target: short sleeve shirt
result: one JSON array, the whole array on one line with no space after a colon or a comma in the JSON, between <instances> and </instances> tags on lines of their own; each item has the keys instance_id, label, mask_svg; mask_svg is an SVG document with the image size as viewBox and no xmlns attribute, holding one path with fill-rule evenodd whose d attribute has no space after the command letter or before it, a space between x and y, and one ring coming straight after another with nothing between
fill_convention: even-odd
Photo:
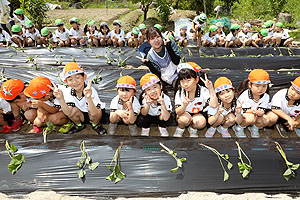
<instances>
[{"instance_id":1,"label":"short sleeve shirt","mask_svg":"<svg viewBox=\"0 0 300 200\"><path fill-rule=\"evenodd\" d=\"M35 28L34 33L30 33L29 30L26 30L25 35L27 38L31 38L33 40L37 39L35 38L37 37L41 37L41 36L38 30L36 29Z\"/></svg>"},{"instance_id":2,"label":"short sleeve shirt","mask_svg":"<svg viewBox=\"0 0 300 200\"><path fill-rule=\"evenodd\" d=\"M201 40L202 41L206 41L206 40L210 42L211 43L217 42L216 41L216 35L215 35L211 37L209 35L210 32L208 32L205 34L204 35Z\"/></svg>"},{"instance_id":3,"label":"short sleeve shirt","mask_svg":"<svg viewBox=\"0 0 300 200\"><path fill-rule=\"evenodd\" d=\"M269 109L270 107L270 98L268 94L264 93L261 98L257 101L253 98L253 94L252 94L251 90L247 89L249 90L245 90L238 98L239 103L243 103L242 106L242 108L244 111L250 109L259 109L257 108Z\"/></svg>"},{"instance_id":4,"label":"short sleeve shirt","mask_svg":"<svg viewBox=\"0 0 300 200\"><path fill-rule=\"evenodd\" d=\"M81 38L85 35L81 35L81 33L79 32L83 31L83 28L81 28L78 30L76 30L72 27L69 32L70 36L75 36L73 37L77 36Z\"/></svg>"},{"instance_id":5,"label":"short sleeve shirt","mask_svg":"<svg viewBox=\"0 0 300 200\"><path fill-rule=\"evenodd\" d=\"M92 35L88 30L86 33L87 37L90 38L88 37L93 36L98 37L99 33L96 29Z\"/></svg>"},{"instance_id":6,"label":"short sleeve shirt","mask_svg":"<svg viewBox=\"0 0 300 200\"><path fill-rule=\"evenodd\" d=\"M236 39L234 35L230 32L226 37L226 41L231 42L229 41L234 41Z\"/></svg>"},{"instance_id":7,"label":"short sleeve shirt","mask_svg":"<svg viewBox=\"0 0 300 200\"><path fill-rule=\"evenodd\" d=\"M281 109L283 112L292 117L293 116L299 116L300 112L300 100L296 101L295 101L293 105L288 105L289 98L288 97L287 92L288 94L288 89L281 89L273 96L271 104L272 104L272 109Z\"/></svg>"},{"instance_id":8,"label":"short sleeve shirt","mask_svg":"<svg viewBox=\"0 0 300 200\"><path fill-rule=\"evenodd\" d=\"M11 40L11 38L9 34L4 30L2 30L2 33L0 35L0 42L8 41L9 43Z\"/></svg>"},{"instance_id":9,"label":"short sleeve shirt","mask_svg":"<svg viewBox=\"0 0 300 200\"><path fill-rule=\"evenodd\" d=\"M26 21L30 21L29 20L24 14L24 19L22 20L18 18L15 14L13 14L14 18L21 23L22 27Z\"/></svg>"},{"instance_id":10,"label":"short sleeve shirt","mask_svg":"<svg viewBox=\"0 0 300 200\"><path fill-rule=\"evenodd\" d=\"M207 88L199 85L197 85L195 97L192 101L190 101L185 110L186 112L191 113L198 113L202 111L206 111L205 108L207 108L210 97L210 96L209 92ZM175 99L175 107L178 107L182 105L182 100L184 97L184 90L179 90L176 92Z\"/></svg>"},{"instance_id":11,"label":"short sleeve shirt","mask_svg":"<svg viewBox=\"0 0 300 200\"><path fill-rule=\"evenodd\" d=\"M69 30L65 28L64 27L64 32L61 32L57 29L55 32L56 37L62 40L62 41L66 41L69 37L70 33L69 35Z\"/></svg>"},{"instance_id":12,"label":"short sleeve shirt","mask_svg":"<svg viewBox=\"0 0 300 200\"><path fill-rule=\"evenodd\" d=\"M200 26L201 30L204 30L206 25L206 22L205 22L201 24L199 22L199 16L196 16L193 21L193 23L194 23L199 26Z\"/></svg>"},{"instance_id":13,"label":"short sleeve shirt","mask_svg":"<svg viewBox=\"0 0 300 200\"><path fill-rule=\"evenodd\" d=\"M125 110L129 111L129 109L128 108L124 108L123 106L123 102L121 98L120 98L118 94L117 96L112 99L110 106L110 112L115 112L117 110ZM133 103L132 104L133 110L136 115L139 114L141 106L137 98L134 95L133 99Z\"/></svg>"},{"instance_id":14,"label":"short sleeve shirt","mask_svg":"<svg viewBox=\"0 0 300 200\"><path fill-rule=\"evenodd\" d=\"M281 37L281 39L286 39L290 38L289 33L288 35L288 30L284 29L283 30L281 33L275 32L273 36L276 37Z\"/></svg>"},{"instance_id":15,"label":"short sleeve shirt","mask_svg":"<svg viewBox=\"0 0 300 200\"><path fill-rule=\"evenodd\" d=\"M152 116L159 116L161 113L161 106L160 104L156 105L153 102L150 106L148 114ZM165 105L168 111L170 112L172 111L172 107L170 98L165 94L163 96ZM144 98L143 97L141 108L145 107L146 103L146 99Z\"/></svg>"},{"instance_id":16,"label":"short sleeve shirt","mask_svg":"<svg viewBox=\"0 0 300 200\"><path fill-rule=\"evenodd\" d=\"M4 99L0 98L0 108L3 112L5 114L9 112L11 112L11 107L9 103Z\"/></svg>"},{"instance_id":17,"label":"short sleeve shirt","mask_svg":"<svg viewBox=\"0 0 300 200\"><path fill-rule=\"evenodd\" d=\"M120 32L118 35L115 31L115 30L110 31L112 32L112 37L115 36L120 40L124 40L122 41L126 40L124 39L125 35L124 31L121 29L120 28Z\"/></svg>"},{"instance_id":18,"label":"short sleeve shirt","mask_svg":"<svg viewBox=\"0 0 300 200\"><path fill-rule=\"evenodd\" d=\"M246 33L246 34L242 31L241 30L238 34L238 38L245 39L251 38L252 34L249 32Z\"/></svg>"},{"instance_id":19,"label":"short sleeve shirt","mask_svg":"<svg viewBox=\"0 0 300 200\"><path fill-rule=\"evenodd\" d=\"M225 33L222 31L221 34L217 33L216 36L217 37L226 37Z\"/></svg>"}]
</instances>

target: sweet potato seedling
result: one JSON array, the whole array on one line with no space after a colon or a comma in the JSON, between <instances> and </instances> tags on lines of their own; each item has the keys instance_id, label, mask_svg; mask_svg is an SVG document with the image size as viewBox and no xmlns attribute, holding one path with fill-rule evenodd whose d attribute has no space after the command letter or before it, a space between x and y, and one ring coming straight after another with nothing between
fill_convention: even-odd
<instances>
[{"instance_id":1,"label":"sweet potato seedling","mask_svg":"<svg viewBox=\"0 0 300 200\"><path fill-rule=\"evenodd\" d=\"M187 159L185 158L179 158L177 157L177 153L173 150L172 150L167 147L162 143L159 143L160 145L163 149L161 151L166 153L172 156L175 160L177 164L177 167L172 169L171 168L171 172L175 172L178 171L179 168L182 168L182 162L186 162Z\"/></svg>"},{"instance_id":2,"label":"sweet potato seedling","mask_svg":"<svg viewBox=\"0 0 300 200\"><path fill-rule=\"evenodd\" d=\"M47 135L50 134L56 130L56 126L49 121L46 123L47 127L43 129L43 133L44 143L47 143Z\"/></svg>"},{"instance_id":3,"label":"sweet potato seedling","mask_svg":"<svg viewBox=\"0 0 300 200\"><path fill-rule=\"evenodd\" d=\"M10 164L8 164L8 168L13 175L20 169L23 163L25 163L25 159L23 155L21 154L16 154L16 153L18 150L15 146L14 144L9 145L9 143L7 140L5 144L6 150L8 154L11 159Z\"/></svg>"},{"instance_id":4,"label":"sweet potato seedling","mask_svg":"<svg viewBox=\"0 0 300 200\"><path fill-rule=\"evenodd\" d=\"M252 169L251 162L247 155L245 154L243 150L240 146L238 142L237 141L235 142L238 148L238 152L239 156L238 159L239 157L240 162L237 163L239 170L239 171L244 179L247 179L248 178L250 173ZM248 160L248 164L243 161L242 155L244 155L244 157Z\"/></svg>"},{"instance_id":5,"label":"sweet potato seedling","mask_svg":"<svg viewBox=\"0 0 300 200\"><path fill-rule=\"evenodd\" d=\"M201 143L198 144L208 149L214 153L216 154L223 169L224 173L224 182L228 180L229 179L229 175L225 169L225 168L222 162L221 158L227 162L227 166L228 170L232 170L231 169L233 166L231 162L230 163L228 154L222 154L220 153L215 149L209 146L205 145Z\"/></svg>"},{"instance_id":6,"label":"sweet potato seedling","mask_svg":"<svg viewBox=\"0 0 300 200\"><path fill-rule=\"evenodd\" d=\"M295 164L288 161L286 155L283 150L279 143L277 142L275 142L276 147L279 152L286 163L288 169L283 173L283 176L287 182L289 179L294 177L294 179L296 175L294 171L298 169L300 165L300 164Z\"/></svg>"}]
</instances>

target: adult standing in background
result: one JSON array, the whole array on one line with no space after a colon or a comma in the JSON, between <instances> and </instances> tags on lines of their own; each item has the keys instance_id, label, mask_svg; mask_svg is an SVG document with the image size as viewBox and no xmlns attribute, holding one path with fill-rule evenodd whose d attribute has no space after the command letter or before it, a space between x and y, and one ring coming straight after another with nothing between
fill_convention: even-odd
<instances>
[{"instance_id":1,"label":"adult standing in background","mask_svg":"<svg viewBox=\"0 0 300 200\"><path fill-rule=\"evenodd\" d=\"M0 0L0 21L2 29L4 30L11 35L10 28L11 27L15 24L13 18L13 10L9 1L5 0Z\"/></svg>"}]
</instances>

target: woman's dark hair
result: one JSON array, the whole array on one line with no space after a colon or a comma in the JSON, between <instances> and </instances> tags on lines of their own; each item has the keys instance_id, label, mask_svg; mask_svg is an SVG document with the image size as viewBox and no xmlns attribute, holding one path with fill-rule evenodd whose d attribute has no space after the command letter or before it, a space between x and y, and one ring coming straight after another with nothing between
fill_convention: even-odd
<instances>
[{"instance_id":1,"label":"woman's dark hair","mask_svg":"<svg viewBox=\"0 0 300 200\"><path fill-rule=\"evenodd\" d=\"M237 90L237 96L239 97L245 90L249 89L249 79L244 79L239 86ZM270 91L269 85L268 83L267 88L267 89L265 93L269 94L269 89ZM250 84L252 84L251 81Z\"/></svg>"},{"instance_id":2,"label":"woman's dark hair","mask_svg":"<svg viewBox=\"0 0 300 200\"><path fill-rule=\"evenodd\" d=\"M104 24L100 25L100 27L99 31L100 31L103 36L104 34L102 30L104 26L108 29L107 34L111 31L110 30L108 26L109 25Z\"/></svg>"},{"instance_id":3,"label":"woman's dark hair","mask_svg":"<svg viewBox=\"0 0 300 200\"><path fill-rule=\"evenodd\" d=\"M162 35L161 31L157 28L155 27L151 27L147 29L146 33L146 37L148 41L150 40L152 36L156 36L157 34L161 37L163 38Z\"/></svg>"}]
</instances>

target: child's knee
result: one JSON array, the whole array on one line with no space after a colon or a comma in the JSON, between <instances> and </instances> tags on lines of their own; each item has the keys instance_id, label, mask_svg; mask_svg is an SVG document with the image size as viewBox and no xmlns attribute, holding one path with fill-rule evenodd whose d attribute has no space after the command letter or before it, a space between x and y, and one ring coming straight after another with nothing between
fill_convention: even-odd
<instances>
[{"instance_id":1,"label":"child's knee","mask_svg":"<svg viewBox=\"0 0 300 200\"><path fill-rule=\"evenodd\" d=\"M196 117L192 119L193 124L193 128L197 129L201 129L205 127L206 125L206 119L203 117Z\"/></svg>"},{"instance_id":2,"label":"child's knee","mask_svg":"<svg viewBox=\"0 0 300 200\"><path fill-rule=\"evenodd\" d=\"M184 116L180 116L178 119L178 124L182 125L183 126L188 126L190 124L191 120L191 118Z\"/></svg>"}]
</instances>

